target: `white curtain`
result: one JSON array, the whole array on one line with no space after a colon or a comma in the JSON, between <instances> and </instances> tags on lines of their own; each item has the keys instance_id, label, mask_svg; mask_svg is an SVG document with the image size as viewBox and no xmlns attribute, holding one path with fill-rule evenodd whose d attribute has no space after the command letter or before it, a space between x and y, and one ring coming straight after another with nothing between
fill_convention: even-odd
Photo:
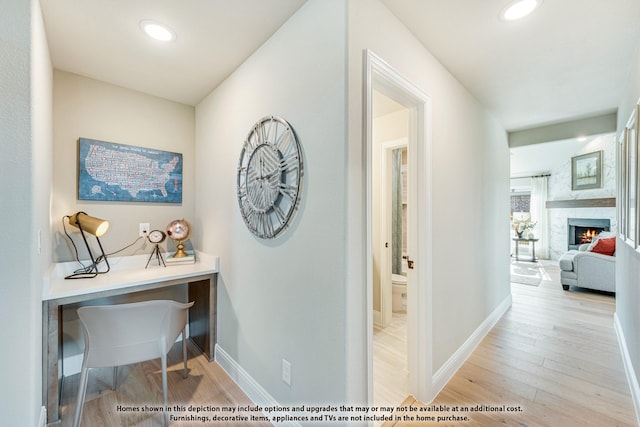
<instances>
[{"instance_id":1,"label":"white curtain","mask_svg":"<svg viewBox=\"0 0 640 427\"><path fill-rule=\"evenodd\" d=\"M538 223L533 230L535 237L540 240L536 244L536 256L543 259L549 259L549 241L548 218L546 206L547 198L547 190L548 176L531 177L532 189L530 203L531 221Z\"/></svg>"}]
</instances>

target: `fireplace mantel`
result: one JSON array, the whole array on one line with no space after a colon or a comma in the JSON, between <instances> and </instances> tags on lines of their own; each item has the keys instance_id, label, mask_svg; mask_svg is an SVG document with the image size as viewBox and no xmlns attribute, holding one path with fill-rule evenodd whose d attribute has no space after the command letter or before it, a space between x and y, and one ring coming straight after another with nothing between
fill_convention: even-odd
<instances>
[{"instance_id":1,"label":"fireplace mantel","mask_svg":"<svg viewBox=\"0 0 640 427\"><path fill-rule=\"evenodd\" d=\"M598 208L607 207L616 207L616 200L615 196L610 198L586 199L555 200L549 201L546 202L546 209L563 208L589 208L594 207Z\"/></svg>"}]
</instances>

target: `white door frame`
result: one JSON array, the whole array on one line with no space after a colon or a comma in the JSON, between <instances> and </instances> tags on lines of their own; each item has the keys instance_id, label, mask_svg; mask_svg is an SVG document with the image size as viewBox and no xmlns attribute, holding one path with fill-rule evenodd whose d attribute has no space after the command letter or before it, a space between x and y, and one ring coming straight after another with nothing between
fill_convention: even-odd
<instances>
[{"instance_id":1,"label":"white door frame","mask_svg":"<svg viewBox=\"0 0 640 427\"><path fill-rule=\"evenodd\" d=\"M431 147L431 97L403 76L370 50L365 50L365 111L364 124L366 183L366 253L365 290L367 309L365 314L367 331L367 375L369 404L373 404L373 356L372 235L372 170L373 142L372 138L373 94L374 89L409 108L409 132L408 149L411 153L409 159L408 227L416 235L415 244L408 255L415 263L415 267L408 279L407 297L408 327L407 333L408 347L409 389L418 400L429 402L433 399L432 335L432 258Z\"/></svg>"}]
</instances>

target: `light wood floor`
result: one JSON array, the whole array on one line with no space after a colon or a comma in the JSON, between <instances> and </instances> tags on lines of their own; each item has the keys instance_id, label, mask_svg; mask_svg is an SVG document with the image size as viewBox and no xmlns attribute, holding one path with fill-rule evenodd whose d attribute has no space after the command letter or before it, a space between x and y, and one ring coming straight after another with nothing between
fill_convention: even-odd
<instances>
[{"instance_id":1,"label":"light wood floor","mask_svg":"<svg viewBox=\"0 0 640 427\"><path fill-rule=\"evenodd\" d=\"M497 405L522 406L522 413L473 413L468 423L438 423L437 426L502 426L506 425L539 426L637 426L636 419L613 326L614 298L610 295L579 290L563 291L559 283L557 267L546 267L548 277L538 286L512 284L513 305L431 404L452 406ZM117 391L111 390L111 370L94 370L91 374L83 418L83 427L135 426L146 427L163 425L161 415L116 412L117 405L139 406L143 405L158 406L162 403L161 381L159 360L121 368ZM180 344L169 353L169 404L224 406L229 407L252 405L247 397L216 363L210 363L190 346L189 379L182 380ZM388 365L377 372L386 370L392 373L381 399L393 399L392 406L400 404L406 397L406 377ZM77 376L66 379L63 388L62 427L71 426L77 387ZM393 338L393 330L400 331L402 326L400 322L382 336L390 345L386 350L382 344L375 349L393 357L402 354L396 350L406 347L406 338ZM207 425L201 422L179 422L171 425L190 426ZM393 384L398 384L401 390L400 397L394 397ZM250 422L251 426L271 426L269 422ZM219 427L243 425L218 423ZM262 414L245 412L249 416Z\"/></svg>"},{"instance_id":2,"label":"light wood floor","mask_svg":"<svg viewBox=\"0 0 640 427\"><path fill-rule=\"evenodd\" d=\"M375 406L394 406L400 403L407 397L408 391L407 348L407 318L406 313L393 313L391 323L386 328L374 327L373 348L373 363L374 383L373 390Z\"/></svg>"},{"instance_id":3,"label":"light wood floor","mask_svg":"<svg viewBox=\"0 0 640 427\"><path fill-rule=\"evenodd\" d=\"M162 407L162 395L161 368L158 360L118 368L118 383L116 391L112 390L113 369L94 369L90 371L88 386L82 421L82 427L112 427L116 426L129 427L158 427L163 425L163 415L159 413L129 413L116 410L118 405L140 407L147 406ZM244 407L254 405L216 362L209 362L189 341L188 352L188 362L189 378L182 379L182 347L180 343L175 344L168 356L168 401L170 408L177 403L188 408L189 405L219 407ZM72 426L79 375L75 375L65 379L61 407L62 427ZM228 422L204 423L200 421L174 421L169 425L190 426L202 426L206 425L231 426L249 425L259 427L273 426L270 422L252 421L245 424L241 422ZM220 413L209 410L197 414L193 411L176 411L172 408L172 413L177 416L190 414L203 416L232 415L228 412ZM263 416L261 412L241 411L244 416Z\"/></svg>"},{"instance_id":4,"label":"light wood floor","mask_svg":"<svg viewBox=\"0 0 640 427\"><path fill-rule=\"evenodd\" d=\"M522 412L515 413L500 412L472 413L470 423L440 423L437 425L494 426L515 425L528 426L638 426L613 325L615 298L611 295L572 288L569 292L563 291L559 283L559 271L555 265L546 265L543 283L538 286L512 284L513 305L487 336L431 404L472 407L478 404L521 406ZM397 426L417 424L396 423Z\"/></svg>"}]
</instances>

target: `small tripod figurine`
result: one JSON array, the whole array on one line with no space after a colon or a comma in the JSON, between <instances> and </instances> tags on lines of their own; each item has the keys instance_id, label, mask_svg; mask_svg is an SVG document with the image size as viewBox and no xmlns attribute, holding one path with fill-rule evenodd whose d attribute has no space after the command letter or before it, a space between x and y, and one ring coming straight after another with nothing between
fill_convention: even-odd
<instances>
[{"instance_id":1,"label":"small tripod figurine","mask_svg":"<svg viewBox=\"0 0 640 427\"><path fill-rule=\"evenodd\" d=\"M162 231L158 230L152 230L147 236L147 238L150 242L155 244L153 251L152 251L145 267L145 269L148 267L149 263L155 254L156 259L158 263L158 267L162 263L163 266L166 267L166 265L161 252L159 244L163 242L166 238L166 234Z\"/></svg>"},{"instance_id":2,"label":"small tripod figurine","mask_svg":"<svg viewBox=\"0 0 640 427\"><path fill-rule=\"evenodd\" d=\"M163 266L166 267L166 265L161 252L160 249L159 244L156 243L154 248L149 258L145 267L145 270L148 266L155 253L155 255L159 265L162 263Z\"/></svg>"}]
</instances>

